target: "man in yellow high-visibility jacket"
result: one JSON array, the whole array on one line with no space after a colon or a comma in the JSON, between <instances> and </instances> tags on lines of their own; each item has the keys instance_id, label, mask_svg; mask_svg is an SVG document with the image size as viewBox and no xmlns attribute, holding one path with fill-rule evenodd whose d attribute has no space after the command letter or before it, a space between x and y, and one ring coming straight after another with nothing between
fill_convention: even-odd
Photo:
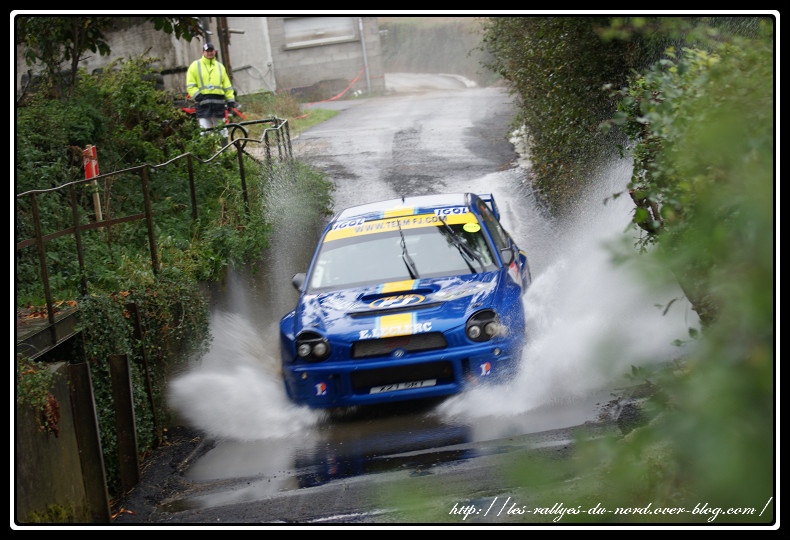
<instances>
[{"instance_id":1,"label":"man in yellow high-visibility jacket","mask_svg":"<svg viewBox=\"0 0 790 540\"><path fill-rule=\"evenodd\" d=\"M216 50L210 42L203 45L202 58L194 61L187 70L186 81L187 93L195 99L196 105L196 113L200 127L205 129L224 124L226 101L229 108L235 107L235 95L226 69L216 58Z\"/></svg>"}]
</instances>

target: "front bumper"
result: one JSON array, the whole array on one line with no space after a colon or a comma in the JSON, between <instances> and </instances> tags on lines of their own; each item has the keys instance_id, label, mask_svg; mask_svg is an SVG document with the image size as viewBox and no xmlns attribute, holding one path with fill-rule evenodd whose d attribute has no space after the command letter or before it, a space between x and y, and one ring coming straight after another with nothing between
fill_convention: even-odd
<instances>
[{"instance_id":1,"label":"front bumper","mask_svg":"<svg viewBox=\"0 0 790 540\"><path fill-rule=\"evenodd\" d=\"M487 381L500 381L509 377L518 366L522 343L518 340L495 340L488 342L450 349L409 354L399 358L391 356L373 359L319 362L310 364L302 363L283 366L284 381L289 398L296 403L316 408L342 407L443 396L459 393L467 386Z\"/></svg>"}]
</instances>

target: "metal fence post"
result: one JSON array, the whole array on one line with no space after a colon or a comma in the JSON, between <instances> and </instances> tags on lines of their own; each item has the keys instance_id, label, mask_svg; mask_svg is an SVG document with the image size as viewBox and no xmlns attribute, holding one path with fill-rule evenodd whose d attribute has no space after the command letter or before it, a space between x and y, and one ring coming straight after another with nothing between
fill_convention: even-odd
<instances>
[{"instance_id":1,"label":"metal fence post","mask_svg":"<svg viewBox=\"0 0 790 540\"><path fill-rule=\"evenodd\" d=\"M158 444L159 441L159 425L156 410L152 380L151 379L150 370L144 337L142 323L138 307L136 303L132 302L125 305L126 308L130 313L132 319L134 331L134 336L140 343L141 352L144 371L146 382L146 388L149 400L149 405L151 409L153 424L153 434Z\"/></svg>"},{"instance_id":2,"label":"metal fence post","mask_svg":"<svg viewBox=\"0 0 790 540\"><path fill-rule=\"evenodd\" d=\"M114 401L118 450L119 455L121 488L124 494L139 484L140 477L133 398L128 358L125 354L109 355L109 362L112 392Z\"/></svg>"},{"instance_id":3,"label":"metal fence post","mask_svg":"<svg viewBox=\"0 0 790 540\"><path fill-rule=\"evenodd\" d=\"M198 217L197 201L196 196L194 176L194 169L193 167L192 154L187 155L187 160L189 183L190 192L192 209L192 215L193 221L197 221Z\"/></svg>"},{"instance_id":4,"label":"metal fence post","mask_svg":"<svg viewBox=\"0 0 790 540\"><path fill-rule=\"evenodd\" d=\"M46 254L42 234L39 211L36 194L32 192L31 199L31 208L33 216L35 236L41 274L44 290L48 319L52 342L57 344L57 333L55 325L54 311L46 260Z\"/></svg>"},{"instance_id":5,"label":"metal fence post","mask_svg":"<svg viewBox=\"0 0 790 540\"><path fill-rule=\"evenodd\" d=\"M237 153L239 165L239 171L241 182L243 198L245 203L246 212L249 216L250 211L248 196L248 192L246 184L245 168L244 167L242 146L237 143Z\"/></svg>"},{"instance_id":6,"label":"metal fence post","mask_svg":"<svg viewBox=\"0 0 790 540\"><path fill-rule=\"evenodd\" d=\"M79 223L79 215L76 194L76 190L73 184L70 187L70 199L72 210L72 216L74 228L75 243L77 250L77 255L80 274L81 292L83 295L87 295L87 283L84 260Z\"/></svg>"},{"instance_id":7,"label":"metal fence post","mask_svg":"<svg viewBox=\"0 0 790 540\"><path fill-rule=\"evenodd\" d=\"M141 173L143 194L144 198L145 214L148 232L149 248L150 249L153 272L155 275L158 274L159 265L156 244L154 236L154 228L148 180L147 172L147 168L143 166Z\"/></svg>"},{"instance_id":8,"label":"metal fence post","mask_svg":"<svg viewBox=\"0 0 790 540\"><path fill-rule=\"evenodd\" d=\"M79 453L83 480L90 514L93 523L110 523L110 516L109 499L106 482L106 476L93 391L89 367L86 361L78 364L69 364L68 373L75 432Z\"/></svg>"}]
</instances>

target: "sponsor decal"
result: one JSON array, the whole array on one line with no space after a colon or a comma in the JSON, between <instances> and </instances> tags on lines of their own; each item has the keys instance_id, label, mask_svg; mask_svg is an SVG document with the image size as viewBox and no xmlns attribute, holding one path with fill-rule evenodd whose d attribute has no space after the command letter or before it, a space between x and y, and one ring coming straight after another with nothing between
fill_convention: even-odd
<instances>
[{"instance_id":1,"label":"sponsor decal","mask_svg":"<svg viewBox=\"0 0 790 540\"><path fill-rule=\"evenodd\" d=\"M431 321L425 322L417 322L415 313L400 313L396 314L383 316L377 318L377 323L374 328L361 330L359 333L359 339L377 339L389 337L401 336L429 332L433 329Z\"/></svg>"},{"instance_id":2,"label":"sponsor decal","mask_svg":"<svg viewBox=\"0 0 790 540\"><path fill-rule=\"evenodd\" d=\"M477 223L465 223L463 227L464 231L471 233L475 233L480 231L481 226Z\"/></svg>"},{"instance_id":3,"label":"sponsor decal","mask_svg":"<svg viewBox=\"0 0 790 540\"><path fill-rule=\"evenodd\" d=\"M464 214L468 212L468 209L465 205L460 207L451 207L434 210L434 214L438 216L446 216L456 214Z\"/></svg>"},{"instance_id":4,"label":"sponsor decal","mask_svg":"<svg viewBox=\"0 0 790 540\"><path fill-rule=\"evenodd\" d=\"M371 302L368 306L379 309L403 307L418 304L424 301L425 299L424 295L414 294L401 294L377 299Z\"/></svg>"},{"instance_id":5,"label":"sponsor decal","mask_svg":"<svg viewBox=\"0 0 790 540\"><path fill-rule=\"evenodd\" d=\"M491 363L489 362L485 362L479 366L481 371L479 376L489 376L491 372Z\"/></svg>"},{"instance_id":6,"label":"sponsor decal","mask_svg":"<svg viewBox=\"0 0 790 540\"><path fill-rule=\"evenodd\" d=\"M327 242L338 239L393 231L397 231L400 225L401 230L416 228L442 225L442 218L449 224L456 224L477 223L475 216L464 207L455 207L435 210L433 214L421 214L407 215L396 218L387 217L376 220L349 220L334 225L326 234L323 241Z\"/></svg>"},{"instance_id":7,"label":"sponsor decal","mask_svg":"<svg viewBox=\"0 0 790 540\"><path fill-rule=\"evenodd\" d=\"M508 274L511 278L516 284L521 284L520 275L520 269L515 261L510 264L508 270Z\"/></svg>"},{"instance_id":8,"label":"sponsor decal","mask_svg":"<svg viewBox=\"0 0 790 540\"><path fill-rule=\"evenodd\" d=\"M320 382L314 385L314 387L316 392L315 396L325 396L327 392L327 387L326 383L322 382Z\"/></svg>"},{"instance_id":9,"label":"sponsor decal","mask_svg":"<svg viewBox=\"0 0 790 540\"><path fill-rule=\"evenodd\" d=\"M331 228L332 231L337 230L341 230L350 227L358 226L364 224L365 220L364 218L360 218L351 220L335 223Z\"/></svg>"}]
</instances>

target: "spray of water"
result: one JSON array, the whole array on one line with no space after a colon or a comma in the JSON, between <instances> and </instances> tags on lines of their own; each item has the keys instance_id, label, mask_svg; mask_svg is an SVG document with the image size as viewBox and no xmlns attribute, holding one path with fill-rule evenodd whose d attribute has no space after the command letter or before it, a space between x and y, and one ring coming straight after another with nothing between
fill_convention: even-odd
<instances>
[{"instance_id":1,"label":"spray of water","mask_svg":"<svg viewBox=\"0 0 790 540\"><path fill-rule=\"evenodd\" d=\"M554 234L527 238L534 280L525 297L528 338L518 376L503 387L480 387L447 401L440 406L439 413L447 416L514 415L552 403L581 399L623 381L623 375L631 372L631 367L668 361L679 353L673 341L687 335L688 327L695 325L696 317L685 302L677 301L665 315L662 308L670 301L681 296L678 290L667 287L646 287L639 260L619 265L613 262L613 243L634 241L626 232L632 210L628 197L611 198L613 194L624 191L630 176L631 164L621 161L610 167L587 196L575 214L577 220L555 228Z\"/></svg>"},{"instance_id":2,"label":"spray of water","mask_svg":"<svg viewBox=\"0 0 790 540\"><path fill-rule=\"evenodd\" d=\"M220 312L212 315L211 325L213 337L211 349L183 374L173 378L168 389L168 402L190 425L202 430L210 437L220 439L227 438L252 440L287 437L296 434L313 425L320 419L318 414L292 404L287 398L283 386L280 370L277 344L263 336L277 336L276 329L263 329L255 327L249 319L238 314Z\"/></svg>"},{"instance_id":3,"label":"spray of water","mask_svg":"<svg viewBox=\"0 0 790 540\"><path fill-rule=\"evenodd\" d=\"M225 287L226 310L212 313L210 324L212 339L210 350L180 375L172 378L168 388L168 403L188 424L202 430L210 437L222 439L253 440L283 438L302 433L321 419L320 413L296 406L287 399L282 381L279 355L278 328L279 317L295 305L296 292L290 287L290 276L306 267L315 240L305 222L288 217L298 214L287 209L297 208L302 195L295 189L293 179L281 173L266 178L267 195L263 198L272 208L266 213L276 217L269 248L257 273L251 277L228 271Z\"/></svg>"},{"instance_id":4,"label":"spray of water","mask_svg":"<svg viewBox=\"0 0 790 540\"><path fill-rule=\"evenodd\" d=\"M680 295L679 291L645 286L636 261L621 266L613 263L610 243L624 239L632 208L627 197L612 199L612 194L623 191L629 180L630 165L622 162L610 167L576 213L577 221L560 225L547 221L536 204L533 208L512 207L507 192L513 184L501 175L486 180L485 186L498 194L506 223L529 255L534 280L526 296L525 308L529 336L517 378L501 387L480 387L443 402L435 412L450 419L516 415L550 404L581 399L609 387L636 366L669 360L679 353L672 341L687 334L687 327L696 325L696 318L684 302L676 302L665 316L661 308ZM213 437L255 440L287 437L308 431L324 420L322 413L293 405L285 396L279 367L276 319L255 315L249 304L256 300L246 291L235 296L233 313L218 312L212 315L213 348L183 375L174 378L169 389L169 404L189 423ZM288 226L281 223L285 238L272 240L274 253L288 253L294 237ZM269 304L273 297L269 289L266 310L280 314L292 308ZM280 261L275 271L281 281L288 272ZM232 296L234 287L232 273L228 287Z\"/></svg>"}]
</instances>

